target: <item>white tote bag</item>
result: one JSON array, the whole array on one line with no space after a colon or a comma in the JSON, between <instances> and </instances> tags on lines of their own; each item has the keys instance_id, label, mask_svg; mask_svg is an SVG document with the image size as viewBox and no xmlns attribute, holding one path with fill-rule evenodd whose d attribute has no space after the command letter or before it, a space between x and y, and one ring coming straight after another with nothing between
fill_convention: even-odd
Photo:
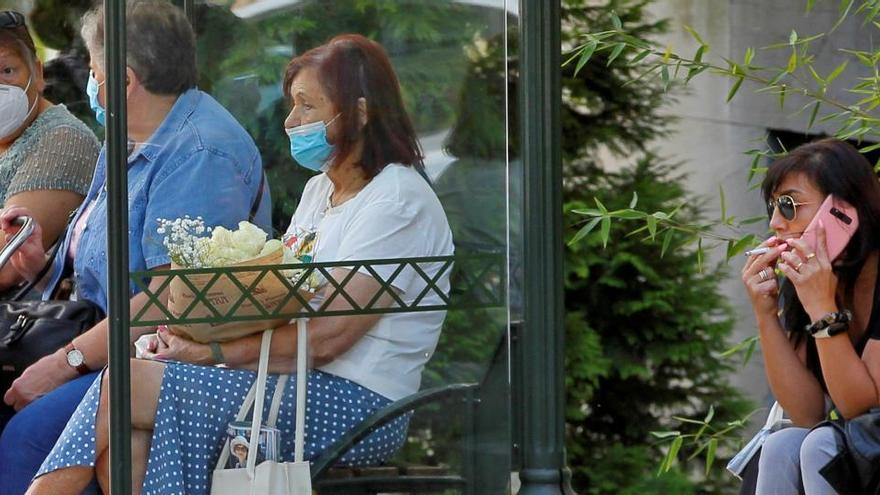
<instances>
[{"instance_id":1,"label":"white tote bag","mask_svg":"<svg viewBox=\"0 0 880 495\"><path fill-rule=\"evenodd\" d=\"M291 463L265 461L256 466L256 457L258 449L255 441L253 447L248 449L247 466L240 469L224 469L230 454L228 442L224 447L212 477L211 495L311 495L310 463L303 460L306 393L306 369L308 341L305 318L297 321L297 365L295 445L295 460ZM247 416L253 401L254 411L251 427L250 439L259 439L266 388L268 361L272 330L268 330L263 333L257 379L247 395L235 421L243 421ZM279 378L270 409L267 426L275 427L282 397L288 376L284 375Z\"/></svg>"},{"instance_id":2,"label":"white tote bag","mask_svg":"<svg viewBox=\"0 0 880 495\"><path fill-rule=\"evenodd\" d=\"M792 424L790 420L783 417L784 411L777 401L774 403L769 412L765 425L754 436L729 462L726 469L737 478L742 480L742 474L749 462L762 446L765 441L770 434Z\"/></svg>"}]
</instances>

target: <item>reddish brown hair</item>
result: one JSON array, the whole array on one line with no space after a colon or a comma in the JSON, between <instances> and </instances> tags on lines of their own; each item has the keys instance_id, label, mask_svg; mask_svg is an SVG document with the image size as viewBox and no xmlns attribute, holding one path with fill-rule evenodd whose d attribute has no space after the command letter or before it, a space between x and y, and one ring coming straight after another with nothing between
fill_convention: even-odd
<instances>
[{"instance_id":1,"label":"reddish brown hair","mask_svg":"<svg viewBox=\"0 0 880 495\"><path fill-rule=\"evenodd\" d=\"M334 37L327 43L312 49L291 60L285 72L283 92L286 98L291 99L290 88L296 76L305 68L315 68L324 91L340 115L339 119L341 131L336 135L334 163L340 163L350 156L359 140L363 140L363 150L360 165L368 178L374 177L389 163L398 163L409 166L422 166L422 155L413 125L404 108L398 80L388 57L381 45L358 34L347 34ZM358 100L365 97L367 110L367 124L361 129L358 120Z\"/></svg>"}]
</instances>

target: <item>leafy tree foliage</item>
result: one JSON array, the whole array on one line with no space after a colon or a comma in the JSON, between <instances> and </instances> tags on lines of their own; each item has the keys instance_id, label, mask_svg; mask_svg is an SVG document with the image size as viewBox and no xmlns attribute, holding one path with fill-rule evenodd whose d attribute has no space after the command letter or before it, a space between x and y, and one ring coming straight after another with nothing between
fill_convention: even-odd
<instances>
[{"instance_id":1,"label":"leafy tree foliage","mask_svg":"<svg viewBox=\"0 0 880 495\"><path fill-rule=\"evenodd\" d=\"M567 450L576 490L585 493L719 493L733 482L726 474L711 471L707 480L701 460L691 462L673 452L669 473L657 478L655 473L669 446L650 432L669 429L669 416L677 414L701 420L713 415L716 422L733 421L745 413L749 405L724 377L731 368L719 357L732 328L732 314L717 286L725 271L721 268L698 270L703 261L694 249L682 246L686 238L676 233L671 235L668 250L659 257L661 240L646 244L650 231L627 237L630 230L610 221L596 224L604 234L568 244L566 257L566 332ZM563 67L563 148L568 241L572 240L585 218L569 212L596 208L593 197L603 198L605 209L626 209L636 194L641 210L671 209L683 203L698 203L685 189L686 177L646 149L646 143L667 133L668 120L658 114L663 103L668 100L661 80L637 80L638 69L626 61L634 55L624 47L615 54L613 50L598 51L581 67L575 60ZM568 49L581 42L583 31L600 32L618 24L646 39L663 31L667 23L647 19L648 0L623 0L598 3L581 0L563 1L563 38ZM621 156L638 155L634 163L620 171L602 170L597 156L603 147ZM704 455L711 449L713 458L729 450L729 445L719 446L708 429L701 433ZM677 214L695 224L700 220L694 207L680 209ZM606 238L615 239L605 247ZM674 457L682 464L671 464Z\"/></svg>"}]
</instances>

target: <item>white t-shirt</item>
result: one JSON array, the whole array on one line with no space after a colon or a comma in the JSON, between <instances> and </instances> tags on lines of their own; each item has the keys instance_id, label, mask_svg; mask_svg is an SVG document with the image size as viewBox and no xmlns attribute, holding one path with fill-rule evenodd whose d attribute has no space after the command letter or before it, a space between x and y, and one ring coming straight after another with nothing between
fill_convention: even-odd
<instances>
[{"instance_id":1,"label":"white t-shirt","mask_svg":"<svg viewBox=\"0 0 880 495\"><path fill-rule=\"evenodd\" d=\"M314 239L314 262L368 260L452 255L454 251L451 232L441 204L428 184L413 168L395 164L387 166L351 199L336 207L330 207L330 196L334 188L326 174L317 175L308 182L287 232L287 238ZM396 400L419 391L422 369L434 352L445 316L445 310L386 314L344 354L319 369L355 382L392 400ZM402 300L410 305L428 286L412 267L408 266L391 280ZM373 267L379 276L387 281L398 268L398 264ZM444 304L433 289L419 301L419 306ZM420 263L421 267L433 280L443 263ZM452 268L447 268L436 284L446 295L449 291L449 275ZM311 301L312 306L318 308L324 299L319 295ZM361 273L370 274L362 268Z\"/></svg>"}]
</instances>

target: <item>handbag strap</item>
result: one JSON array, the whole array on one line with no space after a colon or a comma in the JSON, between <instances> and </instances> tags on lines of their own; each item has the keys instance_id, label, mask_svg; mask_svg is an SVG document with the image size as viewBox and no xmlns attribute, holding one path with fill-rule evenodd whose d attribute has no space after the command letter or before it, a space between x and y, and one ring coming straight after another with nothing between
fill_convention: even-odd
<instances>
[{"instance_id":1,"label":"handbag strap","mask_svg":"<svg viewBox=\"0 0 880 495\"><path fill-rule=\"evenodd\" d=\"M262 197L264 192L265 180L265 172L261 173L261 178L257 194L253 203L251 209L249 213L249 222L253 223L261 203Z\"/></svg>"},{"instance_id":2,"label":"handbag strap","mask_svg":"<svg viewBox=\"0 0 880 495\"><path fill-rule=\"evenodd\" d=\"M258 448L259 440L259 435L262 422L262 414L265 397L265 391L267 379L269 354L271 344L272 330L265 330L262 336L256 387L257 387L252 418L250 437L251 441L247 459L247 472L250 479L253 480L255 476L256 461Z\"/></svg>"},{"instance_id":3,"label":"handbag strap","mask_svg":"<svg viewBox=\"0 0 880 495\"><path fill-rule=\"evenodd\" d=\"M236 417L236 421L244 421L253 403L254 407L250 438L258 441L252 445L259 445L259 432L262 419L262 414L267 377L269 352L271 341L272 330L265 330L262 335L261 348L258 368L257 379L251 387ZM253 479L255 470L257 448L249 448L247 466L249 478ZM215 469L223 469L227 462L230 454L229 443L226 442Z\"/></svg>"},{"instance_id":4,"label":"handbag strap","mask_svg":"<svg viewBox=\"0 0 880 495\"><path fill-rule=\"evenodd\" d=\"M764 426L765 429L770 429L782 420L784 411L778 401L775 401L768 414L767 419Z\"/></svg>"},{"instance_id":5,"label":"handbag strap","mask_svg":"<svg viewBox=\"0 0 880 495\"><path fill-rule=\"evenodd\" d=\"M257 387L256 388L257 382L255 381L250 388L236 417L235 421L240 422L245 420L250 410L255 398ZM230 447L229 442L225 442L223 449L219 458L215 469L223 469L227 462L230 455Z\"/></svg>"},{"instance_id":6,"label":"handbag strap","mask_svg":"<svg viewBox=\"0 0 880 495\"><path fill-rule=\"evenodd\" d=\"M307 371L308 335L307 329L308 319L300 317L297 321L297 345L296 402L295 423L295 446L294 461L298 463L303 461L304 451L305 407L306 409L307 383L306 385Z\"/></svg>"},{"instance_id":7,"label":"handbag strap","mask_svg":"<svg viewBox=\"0 0 880 495\"><path fill-rule=\"evenodd\" d=\"M32 290L37 283L42 280L51 269L56 255L61 246L64 242L65 237L78 210L74 208L69 214L65 228L48 253L47 261L34 279L24 284L15 294L10 301L20 301Z\"/></svg>"},{"instance_id":8,"label":"handbag strap","mask_svg":"<svg viewBox=\"0 0 880 495\"><path fill-rule=\"evenodd\" d=\"M279 376L273 396L273 399L270 408L267 426L275 428L283 396L284 388L285 390L290 375L285 374Z\"/></svg>"}]
</instances>

